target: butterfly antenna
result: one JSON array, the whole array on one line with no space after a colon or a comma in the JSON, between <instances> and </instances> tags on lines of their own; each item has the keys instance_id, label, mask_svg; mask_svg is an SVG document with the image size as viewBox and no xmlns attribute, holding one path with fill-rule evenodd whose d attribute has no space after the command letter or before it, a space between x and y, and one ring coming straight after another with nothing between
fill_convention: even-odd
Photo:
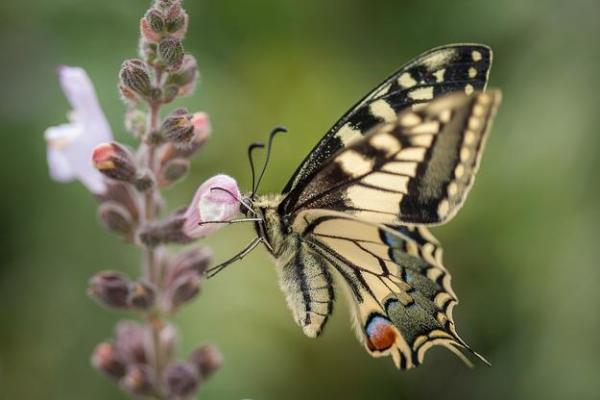
<instances>
[{"instance_id":1,"label":"butterfly antenna","mask_svg":"<svg viewBox=\"0 0 600 400\"><path fill-rule=\"evenodd\" d=\"M251 169L252 179L252 189L251 198L254 198L256 191L256 175L254 162L253 157L253 153L254 149L259 148L265 148L264 144L259 142L255 142L255 143L250 144L248 148L248 157Z\"/></svg>"},{"instance_id":2,"label":"butterfly antenna","mask_svg":"<svg viewBox=\"0 0 600 400\"><path fill-rule=\"evenodd\" d=\"M265 173L271 155L273 139L278 133L287 132L287 129L283 127L276 127L270 132L267 148L267 152L265 160L260 174L256 183L256 187L253 194L257 191L263 177Z\"/></svg>"}]
</instances>

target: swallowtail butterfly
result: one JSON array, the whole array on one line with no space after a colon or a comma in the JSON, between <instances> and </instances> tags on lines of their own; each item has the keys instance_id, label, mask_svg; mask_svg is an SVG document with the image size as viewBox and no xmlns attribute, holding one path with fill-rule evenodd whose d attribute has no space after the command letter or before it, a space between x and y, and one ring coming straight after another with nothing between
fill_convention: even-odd
<instances>
[{"instance_id":1,"label":"swallowtail butterfly","mask_svg":"<svg viewBox=\"0 0 600 400\"><path fill-rule=\"evenodd\" d=\"M257 196L256 191L266 167L266 163L251 193L240 199L246 221L253 220L258 237L235 257L209 271L209 277L262 243L273 257L287 301L295 320L308 337L318 337L332 312L335 298L334 282L348 292L358 337L373 357L391 356L397 368L408 369L420 365L428 349L435 345L445 346L470 365L462 351L467 351L486 362L457 335L452 314L457 298L450 285L451 277L442 262L442 249L427 227L449 221L462 205L473 183L487 135L501 96L498 90L485 91L492 60L491 48L476 44L459 44L435 48L414 59L385 80L342 116L301 163L281 194ZM269 139L267 161L273 137L280 130L274 130ZM252 150L262 144L253 144L249 151L253 171Z\"/></svg>"}]
</instances>

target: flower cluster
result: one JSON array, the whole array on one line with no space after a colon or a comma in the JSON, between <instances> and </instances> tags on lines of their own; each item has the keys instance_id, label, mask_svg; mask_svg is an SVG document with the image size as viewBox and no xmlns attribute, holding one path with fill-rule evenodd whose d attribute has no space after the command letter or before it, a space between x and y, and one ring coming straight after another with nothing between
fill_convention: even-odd
<instances>
[{"instance_id":1,"label":"flower cluster","mask_svg":"<svg viewBox=\"0 0 600 400\"><path fill-rule=\"evenodd\" d=\"M73 109L69 114L69 123L46 129L45 136L48 146L48 162L51 177L60 182L78 180L98 199L98 219L111 231L133 245L139 246L143 254L142 277L130 278L117 271L101 271L89 280L88 294L105 307L136 313L142 321L122 320L117 324L114 339L98 344L92 355L92 365L117 382L133 396L148 396L158 399L188 399L195 393L199 385L220 367L222 358L215 346L201 345L182 361L176 358L177 329L166 320L183 305L197 296L212 256L209 248L199 247L173 254L163 245L189 243L213 233L238 214L240 194L235 180L225 175L214 176L200 186L189 205L159 218L165 203L161 191L185 177L190 167L190 159L199 152L209 138L211 126L207 113L178 108L161 119L160 112L162 106L193 92L199 76L196 59L185 52L182 43L189 19L179 0L155 0L140 22L140 58L126 60L120 69L118 89L126 105L125 127L139 142L138 148L131 148L116 141L100 106L90 79L82 68L65 66L58 69L59 81Z\"/></svg>"},{"instance_id":2,"label":"flower cluster","mask_svg":"<svg viewBox=\"0 0 600 400\"><path fill-rule=\"evenodd\" d=\"M162 376L163 381L158 384L151 363L156 356L149 345L153 340L148 334L148 330L141 324L135 321L123 320L116 325L114 341L98 343L92 355L92 365L110 378L118 379L122 388L133 395L153 396L160 398L186 398L195 392L201 382L211 376L222 364L222 357L214 345L205 345L192 352L187 360L169 363L164 369ZM176 337L177 333L173 325L168 324L161 327L158 336L162 357L169 359L174 358ZM164 394L157 392L157 387L164 387Z\"/></svg>"}]
</instances>

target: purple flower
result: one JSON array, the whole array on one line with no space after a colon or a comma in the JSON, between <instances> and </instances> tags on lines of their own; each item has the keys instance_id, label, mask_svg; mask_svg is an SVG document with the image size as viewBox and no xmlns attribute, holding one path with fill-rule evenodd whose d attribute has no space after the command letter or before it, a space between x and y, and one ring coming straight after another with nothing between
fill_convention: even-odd
<instances>
[{"instance_id":1,"label":"purple flower","mask_svg":"<svg viewBox=\"0 0 600 400\"><path fill-rule=\"evenodd\" d=\"M236 181L232 178L226 175L221 174L213 177L204 182L197 190L192 201L188 207L184 214L185 220L183 227L183 232L188 236L192 238L199 238L208 236L225 225L213 221L221 221L225 222L231 220L235 215L239 213L239 205L240 193Z\"/></svg>"},{"instance_id":2,"label":"purple flower","mask_svg":"<svg viewBox=\"0 0 600 400\"><path fill-rule=\"evenodd\" d=\"M66 96L73 109L68 115L69 123L51 127L46 130L44 135L48 145L47 156L50 176L58 182L67 182L79 179L93 194L101 194L105 192L106 185L102 176L94 167L91 160L91 155L95 146L104 142L109 142L113 139L110 127L97 100L94 88L86 72L78 67L61 66L58 70L59 81Z\"/></svg>"}]
</instances>

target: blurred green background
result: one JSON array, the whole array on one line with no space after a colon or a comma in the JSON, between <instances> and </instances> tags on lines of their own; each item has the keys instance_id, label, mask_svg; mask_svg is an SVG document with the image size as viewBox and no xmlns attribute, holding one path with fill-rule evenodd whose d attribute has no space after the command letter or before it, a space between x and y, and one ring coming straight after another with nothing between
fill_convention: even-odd
<instances>
[{"instance_id":1,"label":"blurred green background","mask_svg":"<svg viewBox=\"0 0 600 400\"><path fill-rule=\"evenodd\" d=\"M455 314L461 336L494 364L489 368L479 365L471 371L445 349L433 349L419 369L403 373L396 370L390 359L371 359L354 337L345 303L342 299L322 339L308 340L294 323L278 288L275 270L262 249L204 285L203 295L179 314L176 321L183 333L182 355L201 342L215 342L224 354L226 366L200 389L201 399L430 399L436 396L452 399L591 399L600 397L600 269L598 265L599 137L600 3L593 1L465 1L334 0L326 1L257 0L188 0L185 5L192 19L185 48L198 57L203 80L195 95L176 104L210 112L215 131L209 144L195 160L190 178L169 191L170 206L187 204L199 182L220 171L236 177L243 188L249 188L249 171L245 157L247 143L262 139L272 126L285 124L291 132L279 138L263 191L279 191L307 151L344 111L391 71L430 47L453 42L483 42L496 51L490 86L502 88L505 98L491 136L478 179L467 204L451 224L433 230L445 247L445 263L454 275L454 288L462 301ZM125 394L89 366L89 354L97 342L111 336L113 324L123 315L98 308L85 294L87 279L99 269L114 268L137 274L139 253L103 230L96 222L94 201L80 184L59 185L48 179L42 133L47 126L64 122L68 106L55 77L56 64L81 65L90 73L117 139L133 143L122 127L123 106L116 92L116 76L122 60L136 55L138 21L149 1L34 0L0 3L1 133L1 176L0 355L0 399L125 399ZM253 236L249 226L231 226L208 240L220 261L233 254Z\"/></svg>"}]
</instances>

